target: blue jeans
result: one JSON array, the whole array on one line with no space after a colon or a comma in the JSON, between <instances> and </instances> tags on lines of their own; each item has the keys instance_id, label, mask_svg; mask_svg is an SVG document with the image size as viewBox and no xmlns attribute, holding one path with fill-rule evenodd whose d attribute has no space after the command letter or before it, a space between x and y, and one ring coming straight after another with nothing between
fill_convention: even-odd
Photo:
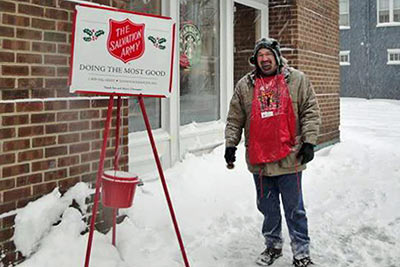
<instances>
[{"instance_id":1,"label":"blue jeans","mask_svg":"<svg viewBox=\"0 0 400 267\"><path fill-rule=\"evenodd\" d=\"M254 178L257 192L257 208L264 216L264 220L262 228L262 233L265 238L266 248L273 248L282 249L283 241L281 232L282 228L281 223L282 221L279 195L281 195L286 221L288 228L291 241L291 246L294 258L299 259L309 255L309 246L310 240L308 234L308 229L306 213L303 203L301 184L301 172L298 173L275 176L262 176L261 180L258 174L254 174Z\"/></svg>"}]
</instances>

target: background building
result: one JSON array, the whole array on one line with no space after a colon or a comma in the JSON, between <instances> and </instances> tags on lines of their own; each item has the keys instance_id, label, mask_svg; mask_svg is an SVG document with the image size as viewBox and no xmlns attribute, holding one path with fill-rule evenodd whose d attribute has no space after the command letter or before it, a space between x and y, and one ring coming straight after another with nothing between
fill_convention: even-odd
<instances>
[{"instance_id":1,"label":"background building","mask_svg":"<svg viewBox=\"0 0 400 267\"><path fill-rule=\"evenodd\" d=\"M398 75L400 71L400 0L340 0L340 54L341 76L341 96L348 96L370 98L381 98L400 99L400 76Z\"/></svg>"},{"instance_id":2,"label":"background building","mask_svg":"<svg viewBox=\"0 0 400 267\"><path fill-rule=\"evenodd\" d=\"M267 0L201 0L197 1L179 0L95 0L96 3L134 11L170 16L176 20L178 28L173 87L173 93L169 99L146 99L146 104L163 166L167 168L178 162L186 152L201 153L222 144L224 123L235 83L239 77L251 69L247 61L252 52L255 40L262 36L272 36L281 42L284 56L288 58L290 64L306 73L313 83L322 112L322 126L318 142L322 146L339 141L339 98L340 84L338 55L339 51L339 6L337 0L315 1ZM22 1L0 0L0 65L1 69L0 90L0 237L2 263L18 262L24 258L16 250L12 240L15 211L57 187L63 192L79 181L94 183L96 175L102 137L103 122L106 115L107 98L77 95L70 94L67 86L73 13L75 4L73 0L28 0ZM133 99L125 99L123 109L122 168L142 175L156 168L137 102ZM107 149L106 169L111 169L115 140L110 140ZM97 226L101 229L107 229L106 216L98 216Z\"/></svg>"}]
</instances>

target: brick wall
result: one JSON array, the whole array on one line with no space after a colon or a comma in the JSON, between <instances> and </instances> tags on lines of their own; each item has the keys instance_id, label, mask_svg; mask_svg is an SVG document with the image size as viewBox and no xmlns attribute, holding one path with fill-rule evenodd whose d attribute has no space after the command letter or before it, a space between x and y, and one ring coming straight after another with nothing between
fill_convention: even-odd
<instances>
[{"instance_id":1,"label":"brick wall","mask_svg":"<svg viewBox=\"0 0 400 267\"><path fill-rule=\"evenodd\" d=\"M103 128L107 109L108 99L70 94L67 84L69 69L72 21L74 4L59 0L26 0L22 1L0 0L0 170L0 214L10 214L0 219L0 261L6 266L11 262L18 262L23 258L16 252L12 240L15 214L11 211L23 207L30 201L34 200L58 187L63 192L80 181L93 183L96 177L102 140ZM122 169L127 170L128 160L127 152L128 136L128 104L125 98L123 102L122 143L122 154L120 165ZM115 140L109 139L105 164L106 169L112 168ZM127 7L127 0L103 0L96 2L121 8ZM105 223L103 216L98 216L98 227ZM111 137L115 132L115 118L112 124Z\"/></svg>"},{"instance_id":2,"label":"brick wall","mask_svg":"<svg viewBox=\"0 0 400 267\"><path fill-rule=\"evenodd\" d=\"M340 79L340 74L338 57L339 51L339 30L338 23L339 9L337 0L304 0L300 1L290 0L269 0L269 26L270 36L279 40L283 48L283 53L291 65L307 74L313 85L319 101L322 117L322 125L318 142L323 143L337 142L340 136L339 127L340 116L339 107Z\"/></svg>"}]
</instances>

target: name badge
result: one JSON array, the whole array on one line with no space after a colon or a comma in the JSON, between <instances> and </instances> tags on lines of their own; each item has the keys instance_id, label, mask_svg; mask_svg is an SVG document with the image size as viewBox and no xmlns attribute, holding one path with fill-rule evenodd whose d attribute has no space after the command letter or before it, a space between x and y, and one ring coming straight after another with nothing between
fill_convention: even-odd
<instances>
[{"instance_id":1,"label":"name badge","mask_svg":"<svg viewBox=\"0 0 400 267\"><path fill-rule=\"evenodd\" d=\"M273 111L264 111L266 112L262 112L261 115L262 118L266 118L270 117L274 115Z\"/></svg>"}]
</instances>

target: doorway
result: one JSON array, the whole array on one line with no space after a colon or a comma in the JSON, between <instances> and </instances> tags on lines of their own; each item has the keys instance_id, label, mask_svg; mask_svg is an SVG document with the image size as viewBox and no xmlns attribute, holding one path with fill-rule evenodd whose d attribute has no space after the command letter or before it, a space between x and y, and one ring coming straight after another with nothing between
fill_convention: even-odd
<instances>
[{"instance_id":1,"label":"doorway","mask_svg":"<svg viewBox=\"0 0 400 267\"><path fill-rule=\"evenodd\" d=\"M262 34L262 26L267 26L262 24L265 19L262 19L262 13L261 9L247 5L234 1L234 19L233 17L234 24L234 50L233 48L234 55L234 84L236 85L239 79L249 72L253 69L248 60L252 54L254 46L256 40L260 39Z\"/></svg>"}]
</instances>

